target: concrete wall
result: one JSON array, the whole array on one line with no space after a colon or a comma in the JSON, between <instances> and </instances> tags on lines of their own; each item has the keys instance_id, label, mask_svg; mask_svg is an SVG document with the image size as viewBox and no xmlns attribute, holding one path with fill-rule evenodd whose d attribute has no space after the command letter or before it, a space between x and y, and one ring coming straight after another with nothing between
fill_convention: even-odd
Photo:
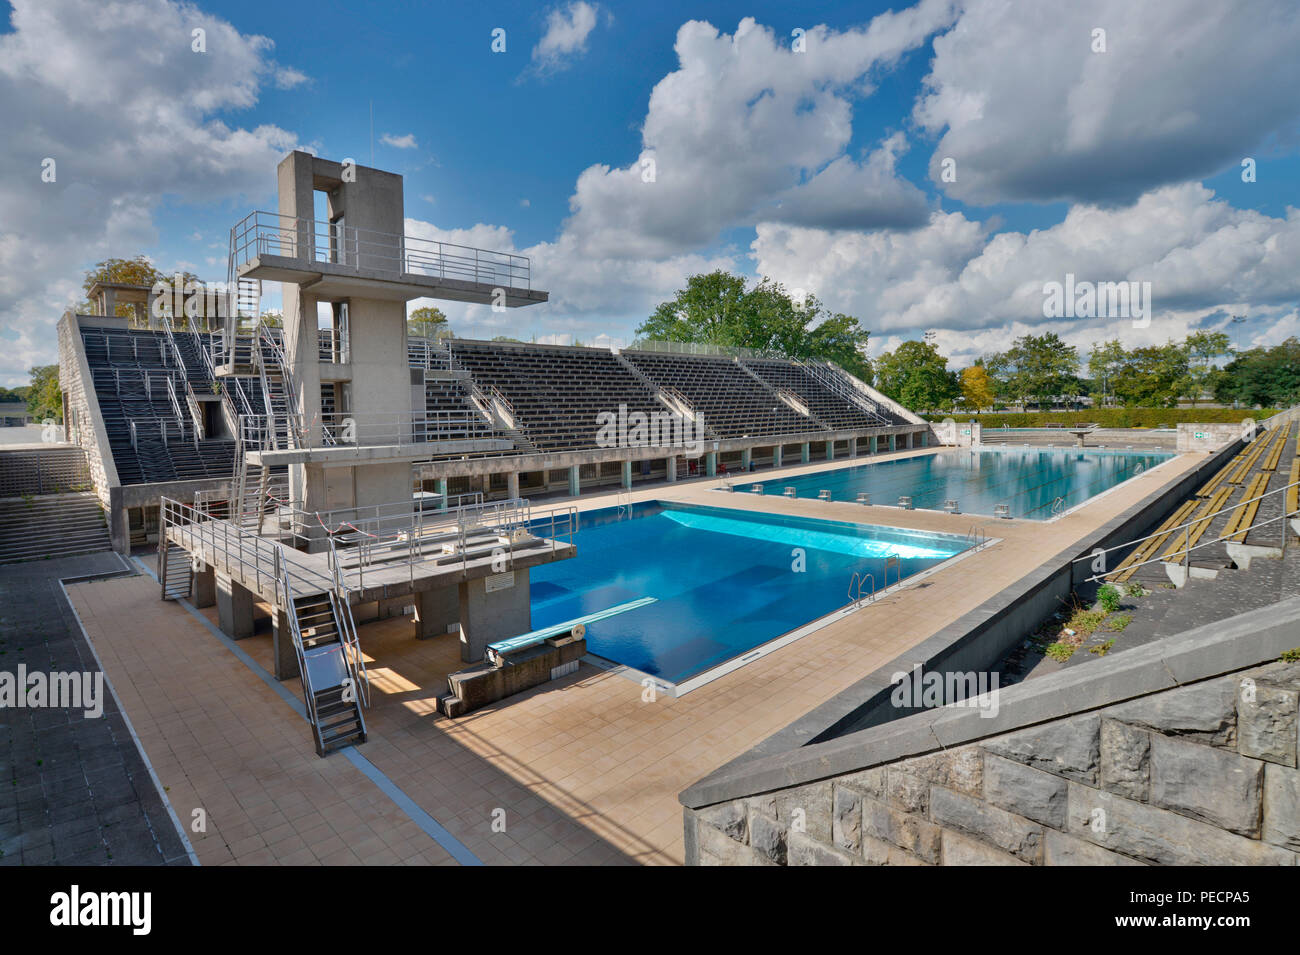
<instances>
[{"instance_id":1,"label":"concrete wall","mask_svg":"<svg viewBox=\"0 0 1300 955\"><path fill-rule=\"evenodd\" d=\"M780 758L768 758L701 782L684 794L687 863L711 865L1300 865L1300 771L1297 767L1297 728L1300 724L1300 662L1239 666L1245 660L1274 657L1287 642L1300 639L1300 599L1295 598L1202 630L1135 649L1000 691L1001 709L992 720L976 709L943 708Z\"/></svg>"},{"instance_id":2,"label":"concrete wall","mask_svg":"<svg viewBox=\"0 0 1300 955\"><path fill-rule=\"evenodd\" d=\"M1242 437L1246 429L1240 424L1198 423L1178 423L1176 450L1181 453L1195 451L1212 451L1227 443Z\"/></svg>"},{"instance_id":3,"label":"concrete wall","mask_svg":"<svg viewBox=\"0 0 1300 955\"><path fill-rule=\"evenodd\" d=\"M110 490L120 484L91 376L80 331L80 322L72 312L65 312L58 324L59 362L59 382L64 395L66 413L63 431L67 440L84 448L95 492L106 509L110 504ZM105 325L116 324L97 318L96 324Z\"/></svg>"}]
</instances>

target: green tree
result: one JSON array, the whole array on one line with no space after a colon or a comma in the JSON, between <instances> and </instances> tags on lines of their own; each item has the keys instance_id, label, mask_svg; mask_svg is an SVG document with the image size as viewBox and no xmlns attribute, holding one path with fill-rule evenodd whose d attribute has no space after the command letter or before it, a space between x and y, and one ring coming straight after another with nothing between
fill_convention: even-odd
<instances>
[{"instance_id":1,"label":"green tree","mask_svg":"<svg viewBox=\"0 0 1300 955\"><path fill-rule=\"evenodd\" d=\"M1240 353L1223 370L1222 376L1216 381L1215 396L1219 401L1240 403L1247 406L1284 407L1300 402L1300 340L1293 336L1270 348L1257 347Z\"/></svg>"},{"instance_id":2,"label":"green tree","mask_svg":"<svg viewBox=\"0 0 1300 955\"><path fill-rule=\"evenodd\" d=\"M430 338L441 338L452 337L448 321L444 313L439 308L428 306L423 306L412 311L407 319L408 334L419 337Z\"/></svg>"},{"instance_id":3,"label":"green tree","mask_svg":"<svg viewBox=\"0 0 1300 955\"><path fill-rule=\"evenodd\" d=\"M63 417L62 394L58 378L58 364L34 367L30 369L31 383L27 396L27 411L37 421L51 419L61 422Z\"/></svg>"},{"instance_id":4,"label":"green tree","mask_svg":"<svg viewBox=\"0 0 1300 955\"><path fill-rule=\"evenodd\" d=\"M940 355L935 345L917 341L905 341L893 351L882 354L875 360L876 385L884 394L915 411L948 409L961 391L957 372L947 370L947 359Z\"/></svg>"},{"instance_id":5,"label":"green tree","mask_svg":"<svg viewBox=\"0 0 1300 955\"><path fill-rule=\"evenodd\" d=\"M1185 340L1184 346L1187 356L1188 370L1186 378L1182 386L1183 395L1189 399L1193 407L1205 392L1214 390L1217 369L1215 365L1215 359L1232 354L1232 346L1228 334L1221 332L1202 332L1191 333Z\"/></svg>"},{"instance_id":6,"label":"green tree","mask_svg":"<svg viewBox=\"0 0 1300 955\"><path fill-rule=\"evenodd\" d=\"M1113 394L1112 382L1118 372L1126 363L1128 355L1119 339L1113 339L1108 341L1094 344L1088 360L1088 369L1093 381L1092 395L1103 407Z\"/></svg>"},{"instance_id":7,"label":"green tree","mask_svg":"<svg viewBox=\"0 0 1300 955\"><path fill-rule=\"evenodd\" d=\"M636 332L642 339L699 343L770 351L794 359L831 360L865 381L871 382L871 364L865 353L869 334L852 316L830 312L812 294L797 302L780 283L765 278L747 290L744 278L721 270L689 277L686 285L671 301L660 304Z\"/></svg>"},{"instance_id":8,"label":"green tree","mask_svg":"<svg viewBox=\"0 0 1300 955\"><path fill-rule=\"evenodd\" d=\"M1139 347L1127 353L1126 361L1116 374L1112 383L1114 393L1125 405L1143 407L1172 407L1176 405L1188 373L1187 353L1183 345L1171 341L1164 345Z\"/></svg>"},{"instance_id":9,"label":"green tree","mask_svg":"<svg viewBox=\"0 0 1300 955\"><path fill-rule=\"evenodd\" d=\"M1021 398L1033 398L1040 407L1054 398L1072 392L1076 383L1076 374L1079 364L1077 352L1073 346L1068 346L1056 333L1048 332L1041 336L1025 335L1015 340L1005 356L1010 390Z\"/></svg>"}]
</instances>

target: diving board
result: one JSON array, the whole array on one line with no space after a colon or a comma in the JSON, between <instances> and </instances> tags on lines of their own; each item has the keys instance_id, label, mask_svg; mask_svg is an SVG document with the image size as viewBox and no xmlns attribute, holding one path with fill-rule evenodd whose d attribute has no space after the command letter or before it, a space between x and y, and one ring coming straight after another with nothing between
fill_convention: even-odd
<instances>
[{"instance_id":1,"label":"diving board","mask_svg":"<svg viewBox=\"0 0 1300 955\"><path fill-rule=\"evenodd\" d=\"M634 610L658 601L656 597L644 597L617 605L612 607L487 645L486 652L487 660L497 666L501 666L508 655L536 645L551 637L570 632L579 627L585 628L588 624Z\"/></svg>"}]
</instances>

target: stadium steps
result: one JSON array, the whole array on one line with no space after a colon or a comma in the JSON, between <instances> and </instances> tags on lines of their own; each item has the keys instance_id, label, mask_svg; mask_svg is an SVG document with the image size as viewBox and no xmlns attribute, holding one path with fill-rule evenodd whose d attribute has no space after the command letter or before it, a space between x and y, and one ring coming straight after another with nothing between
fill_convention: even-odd
<instances>
[{"instance_id":1,"label":"stadium steps","mask_svg":"<svg viewBox=\"0 0 1300 955\"><path fill-rule=\"evenodd\" d=\"M82 493L0 500L0 564L99 552L111 550L111 540L99 499L94 494Z\"/></svg>"}]
</instances>

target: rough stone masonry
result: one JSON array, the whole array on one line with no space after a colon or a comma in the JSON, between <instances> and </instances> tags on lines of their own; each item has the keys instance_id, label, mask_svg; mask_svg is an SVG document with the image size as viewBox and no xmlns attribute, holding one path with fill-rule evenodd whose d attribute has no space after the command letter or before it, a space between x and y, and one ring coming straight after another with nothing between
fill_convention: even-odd
<instances>
[{"instance_id":1,"label":"rough stone masonry","mask_svg":"<svg viewBox=\"0 0 1300 955\"><path fill-rule=\"evenodd\" d=\"M696 863L706 865L1295 865L1300 858L1300 663L1273 663L965 745L803 785L694 810Z\"/></svg>"}]
</instances>

